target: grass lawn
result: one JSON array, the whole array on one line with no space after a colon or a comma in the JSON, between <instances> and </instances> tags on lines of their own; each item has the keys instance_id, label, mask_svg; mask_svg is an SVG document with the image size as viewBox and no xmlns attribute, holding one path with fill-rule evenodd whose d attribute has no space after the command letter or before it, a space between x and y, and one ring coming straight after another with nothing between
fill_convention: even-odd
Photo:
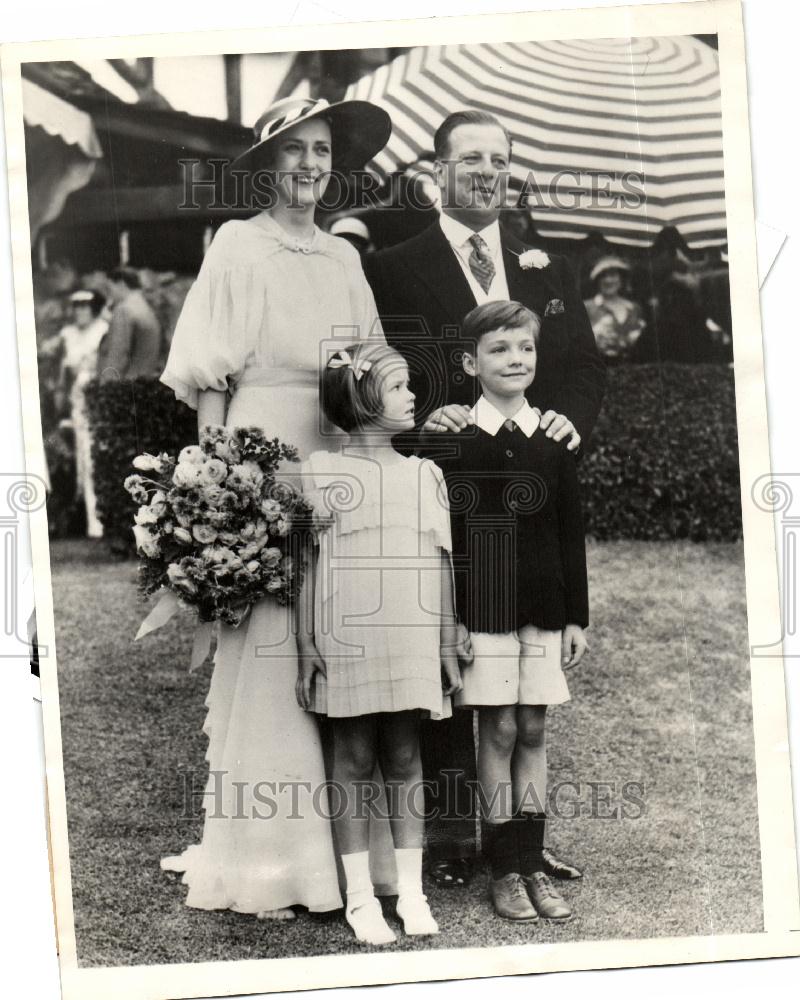
<instances>
[{"instance_id":1,"label":"grass lawn","mask_svg":"<svg viewBox=\"0 0 800 1000\"><path fill-rule=\"evenodd\" d=\"M762 930L761 885L742 546L619 542L588 545L592 618L589 656L569 677L573 701L552 711L550 719L551 780L564 785L549 840L562 856L585 867L585 879L563 890L578 915L572 923L514 926L493 916L483 872L466 891L425 887L442 932L436 939L400 938L393 951L541 942L753 932ZM355 942L341 912L278 924L259 922L249 915L188 909L179 876L160 871L159 858L197 840L201 817L183 818L186 779L202 788L205 741L201 729L211 665L188 675L192 630L189 618L174 621L139 644L131 642L146 609L135 593L135 564L108 561L100 545L82 541L54 543L52 560L64 756L78 954L81 965L117 965L263 958L367 951ZM386 915L399 928L389 900Z\"/></svg>"}]
</instances>

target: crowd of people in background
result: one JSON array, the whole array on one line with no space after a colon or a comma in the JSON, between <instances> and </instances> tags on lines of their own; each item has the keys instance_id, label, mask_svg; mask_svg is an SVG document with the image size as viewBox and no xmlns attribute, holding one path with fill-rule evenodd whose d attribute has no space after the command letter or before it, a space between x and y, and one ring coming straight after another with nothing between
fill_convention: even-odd
<instances>
[{"instance_id":1,"label":"crowd of people in background","mask_svg":"<svg viewBox=\"0 0 800 1000\"><path fill-rule=\"evenodd\" d=\"M660 233L646 257L631 258L602 239L588 239L579 250L575 264L586 306L600 351L608 363L669 361L681 363L732 362L732 343L726 257L717 249L709 250L702 261L695 260L677 229L668 226ZM377 249L365 218L345 214L332 220L329 231L348 240L363 257ZM522 208L505 210L501 223L518 238L531 246L542 246L529 215Z\"/></svg>"},{"instance_id":2,"label":"crowd of people in background","mask_svg":"<svg viewBox=\"0 0 800 1000\"><path fill-rule=\"evenodd\" d=\"M85 390L93 379L105 381L157 375L163 370L173 330L193 277L125 267L79 276L68 263L58 262L36 275L34 285L42 415L51 492L62 498L50 514L51 531L56 535L77 534L100 538L103 528L96 515L91 462L91 440ZM725 254L711 250L701 263L693 259L678 230L664 229L645 258L636 259L598 237L584 241L574 265L598 346L608 365L664 361L684 363L732 362L728 277ZM327 219L327 231L350 242L363 258L380 247L370 230L368 217L344 214ZM522 209L506 210L501 223L527 244L540 245L530 216Z\"/></svg>"},{"instance_id":3,"label":"crowd of people in background","mask_svg":"<svg viewBox=\"0 0 800 1000\"><path fill-rule=\"evenodd\" d=\"M156 378L162 370L169 348L169 337L190 281L176 282L180 287L166 291L176 278L123 267L79 277L69 265L60 262L37 276L34 287L42 417L51 497L60 498L50 511L51 532L58 535L81 534L91 538L101 538L104 529L97 515L92 469L91 434L86 395L89 384L131 379L141 376Z\"/></svg>"}]
</instances>

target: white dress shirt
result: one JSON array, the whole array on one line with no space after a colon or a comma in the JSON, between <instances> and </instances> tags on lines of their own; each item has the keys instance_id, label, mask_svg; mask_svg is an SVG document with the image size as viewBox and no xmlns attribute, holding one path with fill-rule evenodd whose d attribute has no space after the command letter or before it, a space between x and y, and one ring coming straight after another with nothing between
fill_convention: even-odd
<instances>
[{"instance_id":1,"label":"white dress shirt","mask_svg":"<svg viewBox=\"0 0 800 1000\"><path fill-rule=\"evenodd\" d=\"M495 273L489 289L485 292L470 269L469 260L473 247L469 240L476 232L442 212L438 221L444 234L451 246L473 293L477 304L499 300L508 301L510 297L506 277L502 252L499 224L497 220L477 233L486 244L495 268Z\"/></svg>"},{"instance_id":2,"label":"white dress shirt","mask_svg":"<svg viewBox=\"0 0 800 1000\"><path fill-rule=\"evenodd\" d=\"M470 411L475 425L494 437L507 420L511 419L529 439L539 426L540 417L525 399L515 414L510 419L502 414L490 400L482 394Z\"/></svg>"}]
</instances>

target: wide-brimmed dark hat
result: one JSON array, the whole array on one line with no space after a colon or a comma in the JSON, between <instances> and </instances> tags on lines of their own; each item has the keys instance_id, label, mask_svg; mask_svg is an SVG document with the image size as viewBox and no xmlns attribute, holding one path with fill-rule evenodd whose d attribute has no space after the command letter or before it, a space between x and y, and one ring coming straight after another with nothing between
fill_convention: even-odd
<instances>
[{"instance_id":1,"label":"wide-brimmed dark hat","mask_svg":"<svg viewBox=\"0 0 800 1000\"><path fill-rule=\"evenodd\" d=\"M387 143L392 131L391 119L383 109L367 101L352 100L331 104L324 99L286 98L270 106L259 118L254 127L255 144L230 163L232 169L256 169L265 167L267 147L282 134L300 122L320 117L328 121L331 129L332 157L332 169L344 172L363 168Z\"/></svg>"}]
</instances>

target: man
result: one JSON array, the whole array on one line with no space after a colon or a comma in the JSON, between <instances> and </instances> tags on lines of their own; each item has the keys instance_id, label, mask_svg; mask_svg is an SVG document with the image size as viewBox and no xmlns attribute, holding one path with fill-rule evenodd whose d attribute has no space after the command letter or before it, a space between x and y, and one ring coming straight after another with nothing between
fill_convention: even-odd
<instances>
[{"instance_id":1,"label":"man","mask_svg":"<svg viewBox=\"0 0 800 1000\"><path fill-rule=\"evenodd\" d=\"M110 291L114 307L109 329L100 345L98 359L98 376L102 382L130 380L140 376L156 376L160 374L162 337L158 319L142 293L138 276L131 268L117 268L109 274Z\"/></svg>"},{"instance_id":2,"label":"man","mask_svg":"<svg viewBox=\"0 0 800 1000\"><path fill-rule=\"evenodd\" d=\"M453 113L442 122L434 136L435 172L443 206L439 220L411 240L364 258L364 268L375 297L388 342L406 357L416 398L417 426L426 432L459 431L471 424L470 407L475 402L474 383L464 377L459 346L461 320L477 305L490 300L517 300L542 317L536 378L525 395L541 416L540 429L575 453L588 440L599 412L605 385L605 371L581 297L566 259L534 250L499 228L498 217L505 204L512 142L504 126L489 112L466 110ZM475 851L474 795L476 776L471 712L456 712L452 720L423 726L422 754L429 794L427 809L446 819L430 819L427 831L431 874L442 885L467 884ZM546 852L547 873L562 878L580 877L580 872ZM413 449L415 440L398 441L401 450ZM465 630L460 633L465 655L470 653Z\"/></svg>"}]
</instances>

